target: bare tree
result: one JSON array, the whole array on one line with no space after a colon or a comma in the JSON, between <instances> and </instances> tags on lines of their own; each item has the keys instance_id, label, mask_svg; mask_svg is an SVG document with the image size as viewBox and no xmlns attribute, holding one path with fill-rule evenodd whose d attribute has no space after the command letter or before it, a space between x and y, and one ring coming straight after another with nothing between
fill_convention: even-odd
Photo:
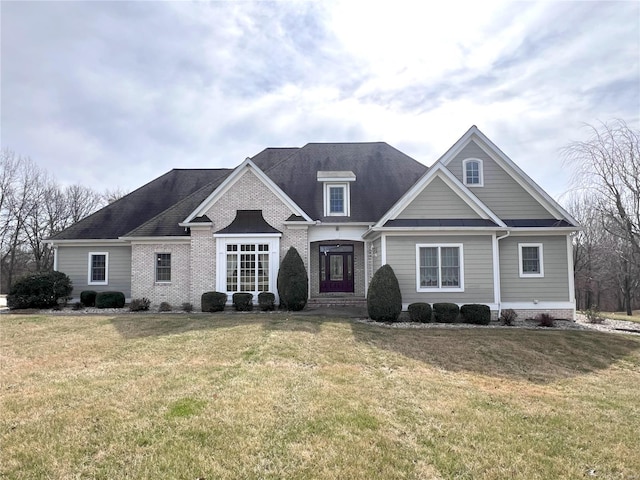
<instances>
[{"instance_id":1,"label":"bare tree","mask_svg":"<svg viewBox=\"0 0 640 480\"><path fill-rule=\"evenodd\" d=\"M17 276L28 272L50 270L53 265L53 252L45 240L83 218L103 205L104 201L102 195L86 187L78 185L62 188L53 180L47 172L36 165L31 159L16 156L12 151L6 149L1 152L0 161L0 290L7 291Z\"/></svg>"},{"instance_id":2,"label":"bare tree","mask_svg":"<svg viewBox=\"0 0 640 480\"><path fill-rule=\"evenodd\" d=\"M116 201L125 196L129 193L127 190L118 187L111 189L107 189L102 196L104 201L108 204L110 204Z\"/></svg>"},{"instance_id":3,"label":"bare tree","mask_svg":"<svg viewBox=\"0 0 640 480\"><path fill-rule=\"evenodd\" d=\"M616 255L619 279L622 285L621 289L627 314L632 315L632 304L639 282L632 277L640 268L640 132L632 129L622 119L608 123L602 123L599 127L589 126L591 136L585 141L571 142L564 150L565 163L573 169L572 184L574 193L590 197L590 205L599 218L599 227L615 237L619 241L608 243Z\"/></svg>"}]
</instances>

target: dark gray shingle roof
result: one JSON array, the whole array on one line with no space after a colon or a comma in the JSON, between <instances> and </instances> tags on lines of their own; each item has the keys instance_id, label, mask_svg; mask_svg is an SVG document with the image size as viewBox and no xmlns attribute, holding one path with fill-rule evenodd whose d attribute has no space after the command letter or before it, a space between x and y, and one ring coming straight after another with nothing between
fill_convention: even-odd
<instances>
[{"instance_id":1,"label":"dark gray shingle roof","mask_svg":"<svg viewBox=\"0 0 640 480\"><path fill-rule=\"evenodd\" d=\"M123 197L52 237L53 240L81 239L116 239L127 234L133 230L142 230L141 235L184 235L184 229L178 226L178 222L182 221L231 171L230 169L174 169ZM146 230L142 228L153 219L161 220L150 224ZM200 199L196 192L200 192L205 196ZM166 214L166 218L156 218L161 214ZM183 216L182 211L188 211Z\"/></svg>"},{"instance_id":2,"label":"dark gray shingle roof","mask_svg":"<svg viewBox=\"0 0 640 480\"><path fill-rule=\"evenodd\" d=\"M310 143L299 149L285 149L281 152L269 152L273 160L277 155L283 159L278 162L274 161L264 169L265 173L298 205L313 219L334 222L375 222L426 172L427 167L382 141L373 143ZM356 180L350 183L351 216L347 217L324 217L323 206L323 183L317 180L317 171L352 171L356 176ZM266 164L260 156L262 153L252 159L259 167Z\"/></svg>"}]
</instances>

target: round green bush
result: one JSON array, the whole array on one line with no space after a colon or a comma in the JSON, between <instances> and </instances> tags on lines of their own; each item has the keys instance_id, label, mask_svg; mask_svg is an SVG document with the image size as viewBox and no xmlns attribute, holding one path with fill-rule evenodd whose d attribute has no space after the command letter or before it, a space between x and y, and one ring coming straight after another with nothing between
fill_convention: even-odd
<instances>
[{"instance_id":1,"label":"round green bush","mask_svg":"<svg viewBox=\"0 0 640 480\"><path fill-rule=\"evenodd\" d=\"M460 307L460 313L465 323L475 324L480 325L489 325L491 318L490 306L479 304L465 304Z\"/></svg>"},{"instance_id":2,"label":"round green bush","mask_svg":"<svg viewBox=\"0 0 640 480\"><path fill-rule=\"evenodd\" d=\"M33 274L24 277L15 282L11 287L7 299L7 304L10 309L37 308L49 308L58 306L58 300L61 299L67 300L72 290L72 283L69 277L65 273L54 271Z\"/></svg>"},{"instance_id":3,"label":"round green bush","mask_svg":"<svg viewBox=\"0 0 640 480\"><path fill-rule=\"evenodd\" d=\"M377 321L388 321L393 322L397 321L402 309L402 300L401 293L398 281L392 268L388 265L383 265L374 274L370 283L367 295L367 304L368 314L371 319Z\"/></svg>"},{"instance_id":4,"label":"round green bush","mask_svg":"<svg viewBox=\"0 0 640 480\"><path fill-rule=\"evenodd\" d=\"M298 252L294 247L290 247L280 265L277 280L277 286L281 307L293 311L297 311L301 310L306 306L308 295L308 275L303 261Z\"/></svg>"},{"instance_id":5,"label":"round green bush","mask_svg":"<svg viewBox=\"0 0 640 480\"><path fill-rule=\"evenodd\" d=\"M100 309L107 308L123 308L125 304L125 297L123 292L115 291L107 291L103 292L97 292L95 306Z\"/></svg>"},{"instance_id":6,"label":"round green bush","mask_svg":"<svg viewBox=\"0 0 640 480\"><path fill-rule=\"evenodd\" d=\"M86 307L95 307L95 302L97 294L97 292L93 290L85 290L80 293L80 302Z\"/></svg>"},{"instance_id":7,"label":"round green bush","mask_svg":"<svg viewBox=\"0 0 640 480\"><path fill-rule=\"evenodd\" d=\"M431 322L432 318L432 309L429 303L417 302L409 305L408 308L409 317L411 322L415 322L426 323Z\"/></svg>"},{"instance_id":8,"label":"round green bush","mask_svg":"<svg viewBox=\"0 0 640 480\"><path fill-rule=\"evenodd\" d=\"M246 292L237 292L232 295L232 301L236 311L253 311L253 294Z\"/></svg>"},{"instance_id":9,"label":"round green bush","mask_svg":"<svg viewBox=\"0 0 640 480\"><path fill-rule=\"evenodd\" d=\"M258 295L258 301L259 307L261 311L271 311L275 309L275 294L270 292L260 292Z\"/></svg>"},{"instance_id":10,"label":"round green bush","mask_svg":"<svg viewBox=\"0 0 640 480\"><path fill-rule=\"evenodd\" d=\"M227 301L227 294L222 292L204 292L201 297L201 308L202 312L213 312L224 311L225 306Z\"/></svg>"},{"instance_id":11,"label":"round green bush","mask_svg":"<svg viewBox=\"0 0 640 480\"><path fill-rule=\"evenodd\" d=\"M435 322L444 323L456 323L459 313L459 308L457 304L451 303L441 302L443 303L433 303L433 314Z\"/></svg>"}]
</instances>

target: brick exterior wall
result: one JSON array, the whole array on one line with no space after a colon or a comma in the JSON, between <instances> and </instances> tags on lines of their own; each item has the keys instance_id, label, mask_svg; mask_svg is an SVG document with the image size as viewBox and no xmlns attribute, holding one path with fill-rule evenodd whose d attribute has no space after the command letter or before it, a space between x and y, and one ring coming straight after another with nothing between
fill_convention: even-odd
<instances>
[{"instance_id":1,"label":"brick exterior wall","mask_svg":"<svg viewBox=\"0 0 640 480\"><path fill-rule=\"evenodd\" d=\"M203 227L191 228L191 261L189 266L191 279L191 284L190 301L196 309L200 309L201 305L201 297L204 292L212 291L216 291L216 257L215 240L212 235L212 230L209 226Z\"/></svg>"},{"instance_id":2,"label":"brick exterior wall","mask_svg":"<svg viewBox=\"0 0 640 480\"><path fill-rule=\"evenodd\" d=\"M190 277L190 245L186 243L162 243L158 244L132 244L131 282L132 288L131 299L137 299L145 297L151 301L151 308L157 308L161 302L167 302L175 308L180 308L182 303L190 301L191 282ZM171 253L171 282L156 282L156 253Z\"/></svg>"}]
</instances>

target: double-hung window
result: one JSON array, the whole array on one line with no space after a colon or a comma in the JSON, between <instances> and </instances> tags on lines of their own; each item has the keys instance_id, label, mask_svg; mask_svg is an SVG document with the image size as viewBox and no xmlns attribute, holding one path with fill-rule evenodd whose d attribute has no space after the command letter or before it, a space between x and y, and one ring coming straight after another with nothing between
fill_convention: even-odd
<instances>
[{"instance_id":1,"label":"double-hung window","mask_svg":"<svg viewBox=\"0 0 640 480\"><path fill-rule=\"evenodd\" d=\"M467 159L463 161L463 182L466 186L475 187L479 187L483 186L483 164L481 160L477 159Z\"/></svg>"},{"instance_id":2,"label":"double-hung window","mask_svg":"<svg viewBox=\"0 0 640 480\"><path fill-rule=\"evenodd\" d=\"M108 285L108 252L90 252L88 258L88 285Z\"/></svg>"},{"instance_id":3,"label":"double-hung window","mask_svg":"<svg viewBox=\"0 0 640 480\"><path fill-rule=\"evenodd\" d=\"M325 186L324 198L325 196L325 216L349 216L350 212L349 183L327 183Z\"/></svg>"},{"instance_id":4,"label":"double-hung window","mask_svg":"<svg viewBox=\"0 0 640 480\"><path fill-rule=\"evenodd\" d=\"M156 253L156 282L166 283L171 282L171 253Z\"/></svg>"},{"instance_id":5,"label":"double-hung window","mask_svg":"<svg viewBox=\"0 0 640 480\"><path fill-rule=\"evenodd\" d=\"M416 246L417 286L417 291L425 292L434 291L447 291L460 292L464 290L463 249L462 244L419 244Z\"/></svg>"},{"instance_id":6,"label":"double-hung window","mask_svg":"<svg viewBox=\"0 0 640 480\"><path fill-rule=\"evenodd\" d=\"M521 278L537 278L544 277L543 258L543 245L540 243L518 243L519 259L519 273Z\"/></svg>"}]
</instances>

